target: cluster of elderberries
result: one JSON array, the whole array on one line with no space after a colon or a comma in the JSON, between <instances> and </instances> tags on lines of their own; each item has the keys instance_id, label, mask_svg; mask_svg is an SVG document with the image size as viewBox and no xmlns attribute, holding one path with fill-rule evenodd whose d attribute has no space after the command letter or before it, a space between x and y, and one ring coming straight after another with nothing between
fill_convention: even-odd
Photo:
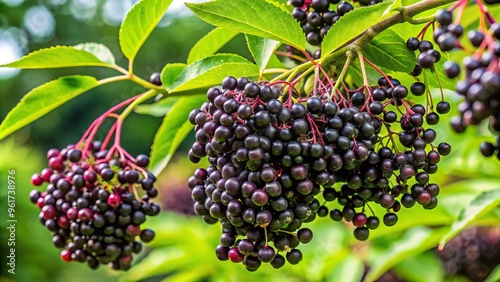
<instances>
[{"instance_id":1,"label":"cluster of elderberries","mask_svg":"<svg viewBox=\"0 0 500 282\"><path fill-rule=\"evenodd\" d=\"M467 39L473 47L478 48L474 54L464 58L463 65L465 72L465 77L456 84L456 92L465 98L459 106L460 115L453 118L451 122L452 127L455 132L462 133L469 125L478 125L484 120L488 120L491 129L498 134L500 130L500 67L499 63L500 51L500 25L492 17L488 17L489 30L482 26L479 30L470 30L467 34ZM455 49L464 49L459 40L464 32L463 26L453 23L453 13L449 10L439 10L436 15L438 26L434 33L434 39L443 51L449 51ZM497 137L496 144L485 142L481 143L480 152L488 158L496 153L500 160L499 148L500 138ZM458 63L451 61L446 61L444 67L446 76L450 78L458 77L462 70Z\"/></svg>"},{"instance_id":2,"label":"cluster of elderberries","mask_svg":"<svg viewBox=\"0 0 500 282\"><path fill-rule=\"evenodd\" d=\"M144 242L149 242L156 236L152 229L141 229L141 225L146 221L146 216L156 216L160 210L158 205L150 201L158 195L158 191L154 186L155 176L144 168L149 164L149 158L145 155L139 155L133 161L121 158L108 157L108 150L104 149L101 142L95 141L90 143L82 149L71 145L61 150L52 149L47 152L48 166L39 174L34 174L31 179L32 184L36 186L47 185L45 191L33 190L30 194L30 200L41 210L39 217L41 222L53 235L52 241L55 247L63 249L60 254L63 261L87 262L89 268L96 269L101 264L110 264L113 269L125 270L131 268L132 254L140 252L142 244L137 238ZM141 199L136 198L138 188L144 191Z\"/></svg>"},{"instance_id":3,"label":"cluster of elderberries","mask_svg":"<svg viewBox=\"0 0 500 282\"><path fill-rule=\"evenodd\" d=\"M352 105L360 107L367 106L369 111L360 113L367 119L372 135L368 137L364 131L367 126L363 124L358 128L359 132L348 148L358 155L359 145L364 144L368 150L365 158L357 159L355 166L344 166L335 174L338 181L346 181L339 191L324 189L323 198L327 201L332 201L336 199L343 209L331 209L330 214L331 219L338 221L342 220L351 221L357 227L354 231L355 237L360 240L366 240L369 235L369 229L376 229L381 222L377 215L367 216L365 212L365 207L369 207L369 203L373 202L380 205L388 211L383 218L383 223L387 226L393 226L397 221L397 212L403 207L410 208L418 203L427 209L436 208L439 185L430 182L430 174L437 172L437 164L440 160L440 155L447 156L451 150L450 145L444 142L435 147L431 144L436 140L436 132L431 129L423 129L424 116L436 115L432 113L426 114L425 108L418 104L406 109L405 113L388 109L390 104L401 105L408 94L408 89L400 84L398 80L390 78L379 78L379 87L372 87L367 100L362 92L354 92L351 97ZM393 135L398 137L400 144L407 149L400 152L396 143L392 146L382 145L381 138L390 138L394 143ZM418 82L412 85L410 89L414 95L423 95L426 86ZM328 211L327 207L321 207L317 214L321 216L326 216ZM388 135L382 137L380 133L383 126L387 127ZM391 128L397 125L403 130L395 132ZM357 123L353 115L353 123ZM356 208L362 209L356 212Z\"/></svg>"},{"instance_id":4,"label":"cluster of elderberries","mask_svg":"<svg viewBox=\"0 0 500 282\"><path fill-rule=\"evenodd\" d=\"M353 10L355 8L349 2L336 0L290 0L290 3L294 8L291 15L299 22L306 36L306 41L312 45L320 45L324 37L332 25L336 23L343 15ZM330 10L330 3L337 4L337 11Z\"/></svg>"},{"instance_id":5,"label":"cluster of elderberries","mask_svg":"<svg viewBox=\"0 0 500 282\"><path fill-rule=\"evenodd\" d=\"M449 276L462 275L466 277L471 281L485 281L494 268L500 264L500 233L498 228L480 227L474 227L466 230L449 241L446 245L443 250L438 252L438 254L442 261L446 272Z\"/></svg>"},{"instance_id":6,"label":"cluster of elderberries","mask_svg":"<svg viewBox=\"0 0 500 282\"><path fill-rule=\"evenodd\" d=\"M407 48L412 51L418 51L420 52L417 58L417 64L418 68L412 74L416 76L420 74L421 69L429 69L433 68L434 64L440 61L441 57L441 53L434 49L434 45L430 41L426 40L420 40L415 37L410 37L406 43Z\"/></svg>"},{"instance_id":7,"label":"cluster of elderberries","mask_svg":"<svg viewBox=\"0 0 500 282\"><path fill-rule=\"evenodd\" d=\"M300 22L301 27L306 35L307 42L312 45L320 45L324 37L331 27L333 25L345 14L355 9L354 6L350 3L346 1L334 0L290 0L289 2L294 8L291 15L298 21ZM382 0L360 0L352 2L357 2L363 6L373 5L382 2ZM334 9L330 9L331 4L336 4L336 12Z\"/></svg>"},{"instance_id":8,"label":"cluster of elderberries","mask_svg":"<svg viewBox=\"0 0 500 282\"><path fill-rule=\"evenodd\" d=\"M378 217L365 215L365 207L372 201L388 209L383 221L387 226L395 225L401 205L395 198L403 196L402 205L409 208L417 202L429 209L436 206L439 187L429 181L429 175L436 171L440 156L436 150L425 151L435 139L435 131L422 129L423 107L413 106L400 120L403 131L400 135L401 142L409 150L393 153L394 147L381 146L379 133L382 126L398 121L398 115L393 111L386 111L383 101L398 101L406 97L409 91L396 80L380 80L381 86L373 88L368 101L362 92L354 92L348 101L340 102L319 91L319 95L293 101L290 96L284 103L277 99L283 95L281 84L255 83L243 78L226 77L222 83L222 89L214 87L207 91L208 102L190 113L189 120L195 126L196 140L189 153L189 159L195 163L207 155L210 165L207 169L199 168L189 180L195 211L208 223L222 222L223 233L216 251L218 259L244 263L248 270L256 270L262 262L270 262L276 268L281 267L285 261L283 256L276 253L270 242L280 252L286 252L286 258L292 265L301 261L301 252L294 247L312 240L312 231L301 227L302 223L314 220L317 214L321 216L328 214L328 208L316 198L320 193L327 202L337 199L344 209L331 209L331 219L352 221L356 227L353 234L360 240L367 240L369 229L378 227ZM444 143L439 146L441 155L447 155L451 147ZM338 191L332 186L336 183L346 183ZM389 179L393 176L398 185L392 186Z\"/></svg>"}]
</instances>

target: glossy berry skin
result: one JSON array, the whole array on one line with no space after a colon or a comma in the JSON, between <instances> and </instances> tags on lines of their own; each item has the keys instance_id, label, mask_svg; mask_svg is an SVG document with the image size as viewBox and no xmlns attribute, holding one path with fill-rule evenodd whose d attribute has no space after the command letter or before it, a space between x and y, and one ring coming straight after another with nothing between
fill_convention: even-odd
<instances>
[{"instance_id":1,"label":"glossy berry skin","mask_svg":"<svg viewBox=\"0 0 500 282\"><path fill-rule=\"evenodd\" d=\"M286 258L289 263L293 265L298 264L302 259L302 253L297 249L292 249L286 254Z\"/></svg>"},{"instance_id":2,"label":"glossy berry skin","mask_svg":"<svg viewBox=\"0 0 500 282\"><path fill-rule=\"evenodd\" d=\"M244 257L244 255L239 252L237 248L231 248L228 253L228 258L234 263L238 263L243 261Z\"/></svg>"},{"instance_id":3,"label":"glossy berry skin","mask_svg":"<svg viewBox=\"0 0 500 282\"><path fill-rule=\"evenodd\" d=\"M357 240L362 241L364 241L368 239L369 235L369 229L365 227L357 227L354 231L354 236Z\"/></svg>"},{"instance_id":4,"label":"glossy berry skin","mask_svg":"<svg viewBox=\"0 0 500 282\"><path fill-rule=\"evenodd\" d=\"M118 207L121 203L121 198L118 194L114 194L114 193L110 195L107 201L108 205L112 207Z\"/></svg>"},{"instance_id":5,"label":"glossy berry skin","mask_svg":"<svg viewBox=\"0 0 500 282\"><path fill-rule=\"evenodd\" d=\"M160 86L162 85L161 78L161 74L158 72L154 72L156 73L151 74L150 78L150 82L155 85Z\"/></svg>"},{"instance_id":6,"label":"glossy berry skin","mask_svg":"<svg viewBox=\"0 0 500 282\"><path fill-rule=\"evenodd\" d=\"M153 216L159 213L159 206L151 201L159 192L152 187L155 177L145 167L140 171L144 174L139 174L134 168L147 165L143 157L137 157L142 163L137 164L135 159L129 156L120 159L106 158L108 150L100 151L103 144L95 140L83 155L79 145L69 145L60 151L52 148L47 154L49 168L45 168L40 175L36 174L33 178L36 185L41 186L45 183L43 192L33 190L30 194L30 201L40 209L39 220L52 234L52 242L55 247L63 250L60 254L61 259L66 262L76 261L87 262L88 267L95 270L101 264L108 264L115 270L128 270L131 266L133 253L139 253L143 245L138 240L149 243L154 237L154 231L150 229L141 229L140 225L146 221L146 216ZM145 194L142 198L136 199L134 191ZM148 180L147 191L140 184L146 179ZM131 184L137 190L131 191Z\"/></svg>"}]
</instances>

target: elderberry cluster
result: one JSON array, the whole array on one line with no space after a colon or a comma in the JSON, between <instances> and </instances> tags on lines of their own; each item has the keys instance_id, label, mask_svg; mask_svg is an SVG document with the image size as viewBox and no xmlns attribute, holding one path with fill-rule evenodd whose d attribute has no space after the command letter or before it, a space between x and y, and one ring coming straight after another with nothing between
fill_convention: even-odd
<instances>
[{"instance_id":1,"label":"elderberry cluster","mask_svg":"<svg viewBox=\"0 0 500 282\"><path fill-rule=\"evenodd\" d=\"M355 144L350 146L356 155L360 144L364 144L368 150L367 158L358 159L353 167L343 166L336 174L338 181L346 182L339 191L325 188L323 192L323 198L327 201L336 200L343 208L330 210L330 218L336 221L351 221L356 228L353 235L359 240L365 240L369 237L369 229L376 229L381 222L377 215L367 216L364 209L372 202L380 205L388 211L383 218L383 223L387 226L395 225L398 219L396 214L402 207L411 208L417 203L428 209L432 209L437 206L438 185L430 182L430 174L437 172L437 164L440 160L440 155L447 156L451 150L450 145L444 142L439 144L436 150L432 143L436 138L436 131L423 128L423 123L426 112L424 106L416 104L409 109L404 114L398 115L398 111L389 110L387 102L397 105L401 105L408 94L408 89L395 79L379 78L379 87L372 87L370 97L372 101L367 101L362 92L354 92L351 97L352 104L356 106L368 105L369 113L363 112L353 114L353 120L346 123L356 122L355 116L361 114L369 121L373 129L373 135L367 139L363 137L365 124L359 130L360 136L356 136ZM400 144L407 150L399 152L396 145L390 146L382 145L381 138L390 138L397 134ZM425 85L417 83L410 88L413 95L422 95L425 90ZM318 216L328 216L328 210L324 205L318 212ZM384 125L389 131L388 136L381 137L381 130ZM402 129L399 133L393 132L390 128L398 125ZM426 119L436 119L436 114L428 113Z\"/></svg>"},{"instance_id":2,"label":"elderberry cluster","mask_svg":"<svg viewBox=\"0 0 500 282\"><path fill-rule=\"evenodd\" d=\"M324 37L332 25L336 23L343 15L353 10L355 8L349 2L336 0L290 0L290 3L294 8L291 15L299 22L306 36L307 42L312 45L320 45ZM338 4L336 11L330 9L330 4Z\"/></svg>"},{"instance_id":3,"label":"elderberry cluster","mask_svg":"<svg viewBox=\"0 0 500 282\"><path fill-rule=\"evenodd\" d=\"M223 233L216 254L219 259L244 263L247 269L256 270L262 262L269 262L278 269L285 263L284 256L275 252L285 252L286 260L293 264L301 261L301 252L295 248L301 243L308 243L312 238L312 231L301 227L303 223L328 214L328 208L316 198L321 194L326 202L338 199L344 210L331 209L331 219L352 221L357 228L353 231L357 239L366 240L370 229L378 227L378 216L367 217L364 212L369 202L374 202L388 209L383 221L387 226L395 225L401 205L395 198L403 195L402 205L409 208L417 202L427 208L435 208L439 186L429 182L429 175L436 171L440 156L436 150L425 151L436 138L435 131L422 129L424 108L415 106L399 120L404 131L399 135L402 144L409 149L401 153L393 153L394 147L381 146L379 134L384 123L395 123L399 116L393 111L386 111L382 100L398 101L406 97L409 91L396 80L380 80L381 86L373 89L374 102L369 103L370 113L364 106L368 102L362 92L354 92L350 98L351 104L339 103L318 97L310 97L293 102L291 98L281 103L282 89L280 84L256 83L243 78L226 77L222 83L222 89L214 87L207 91L208 102L190 113L189 120L195 126L196 140L189 152L189 159L195 163L207 155L210 165L207 169L199 168L189 180L195 211L208 223L221 222ZM440 154L447 155L451 147L442 142ZM335 183L345 183L338 191L333 187ZM391 187L392 180L399 184ZM385 118L377 117L383 113Z\"/></svg>"},{"instance_id":4,"label":"elderberry cluster","mask_svg":"<svg viewBox=\"0 0 500 282\"><path fill-rule=\"evenodd\" d=\"M125 270L131 268L132 254L140 252L142 244L137 238L144 242L149 242L156 236L152 229L141 229L141 225L146 221L146 216L156 216L160 210L158 205L150 201L158 195L158 190L154 188L155 176L145 169L150 159L145 155L140 155L133 161L107 158L108 150L102 149L100 141L94 141L86 148L81 150L72 145L60 150L52 149L47 152L48 166L39 174L34 174L31 179L32 184L36 186L47 184L45 191L32 190L29 198L41 211L39 215L40 222L53 234L52 242L56 248L63 249L60 254L63 261L86 262L91 269L96 269L101 264L111 264L111 268ZM134 197L139 187L145 192L141 199Z\"/></svg>"},{"instance_id":5,"label":"elderberry cluster","mask_svg":"<svg viewBox=\"0 0 500 282\"><path fill-rule=\"evenodd\" d=\"M413 71L412 75L417 76L421 73L422 69L429 69L433 68L435 63L439 62L441 58L441 53L434 49L434 45L430 41L426 40L421 41L414 37L410 37L406 43L407 48L412 51L418 51L420 52L417 58L417 68Z\"/></svg>"},{"instance_id":6,"label":"elderberry cluster","mask_svg":"<svg viewBox=\"0 0 500 282\"><path fill-rule=\"evenodd\" d=\"M464 131L469 125L478 125L484 120L488 120L491 129L498 134L500 131L500 68L499 64L500 50L500 24L495 22L490 25L488 32L483 32L479 30L470 30L467 34L467 38L472 46L479 49L484 48L484 52L465 57L463 61L463 66L465 70L465 77L456 84L456 92L460 95L464 97L464 101L459 105L460 116L454 117L451 122L452 127L455 132L460 133ZM443 51L449 51L456 48L462 48L459 39L463 34L465 29L459 24L453 24L453 15L451 11L445 10L439 10L436 15L436 19L439 25L434 34L434 39ZM497 154L497 158L500 158L499 143L500 145L500 138L497 137L496 145L489 142L482 143L480 149L482 154L487 157ZM445 75L449 78L455 78L459 76L461 72L461 68L458 63L451 61L444 62Z\"/></svg>"},{"instance_id":7,"label":"elderberry cluster","mask_svg":"<svg viewBox=\"0 0 500 282\"><path fill-rule=\"evenodd\" d=\"M291 15L298 21L300 22L301 27L306 35L307 42L312 45L320 45L324 37L329 30L342 16L351 11L354 10L354 6L347 1L333 0L290 0L289 2L294 8ZM380 0L359 0L352 2L357 2L362 6L368 6L383 2ZM331 4L336 4L336 10L331 8Z\"/></svg>"}]
</instances>

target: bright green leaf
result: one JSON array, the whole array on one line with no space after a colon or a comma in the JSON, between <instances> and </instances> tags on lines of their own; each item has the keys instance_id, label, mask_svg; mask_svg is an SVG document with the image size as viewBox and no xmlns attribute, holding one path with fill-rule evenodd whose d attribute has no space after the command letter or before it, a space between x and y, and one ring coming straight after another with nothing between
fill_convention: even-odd
<instances>
[{"instance_id":1,"label":"bright green leaf","mask_svg":"<svg viewBox=\"0 0 500 282\"><path fill-rule=\"evenodd\" d=\"M443 248L448 241L474 222L478 218L486 214L500 204L500 186L499 189L484 192L478 195L468 204L459 211L458 216L455 222L453 223L449 232L442 237L438 247Z\"/></svg>"},{"instance_id":2,"label":"bright green leaf","mask_svg":"<svg viewBox=\"0 0 500 282\"><path fill-rule=\"evenodd\" d=\"M359 7L341 17L330 29L323 40L322 47L322 57L324 57L332 52L345 45L371 27L385 18L387 8L391 6L392 2L385 2L365 7Z\"/></svg>"},{"instance_id":3,"label":"bright green leaf","mask_svg":"<svg viewBox=\"0 0 500 282\"><path fill-rule=\"evenodd\" d=\"M440 258L437 256L436 252L431 251L425 252L415 256L410 257L402 261L394 267L394 271L396 272L397 276L405 281L420 282L440 282L444 281L444 277L445 275ZM426 272L425 276L421 275Z\"/></svg>"},{"instance_id":4,"label":"bright green leaf","mask_svg":"<svg viewBox=\"0 0 500 282\"><path fill-rule=\"evenodd\" d=\"M343 259L332 271L328 277L326 281L337 282L335 281L350 282L360 282L363 275L364 265L360 258L356 255L352 254Z\"/></svg>"},{"instance_id":5,"label":"bright green leaf","mask_svg":"<svg viewBox=\"0 0 500 282\"><path fill-rule=\"evenodd\" d=\"M448 89L454 91L457 80L458 79L450 79L445 76L445 72L443 66L443 62L439 62L435 64L434 65L434 70L424 69L422 75L425 76L428 81L430 88L439 88Z\"/></svg>"},{"instance_id":6,"label":"bright green leaf","mask_svg":"<svg viewBox=\"0 0 500 282\"><path fill-rule=\"evenodd\" d=\"M484 282L496 282L500 281L500 265L494 269L486 279Z\"/></svg>"},{"instance_id":7,"label":"bright green leaf","mask_svg":"<svg viewBox=\"0 0 500 282\"><path fill-rule=\"evenodd\" d=\"M191 49L188 56L187 63L190 64L196 61L207 57L212 55L218 51L222 47L234 38L239 32L224 28L218 27L208 33L195 44Z\"/></svg>"},{"instance_id":8,"label":"bright green leaf","mask_svg":"<svg viewBox=\"0 0 500 282\"><path fill-rule=\"evenodd\" d=\"M376 36L369 44L364 47L362 52L366 57L368 59L376 65L388 71L410 72L414 69L416 60L415 53L409 50L406 46L406 41L398 34L395 31L388 29Z\"/></svg>"},{"instance_id":9,"label":"bright green leaf","mask_svg":"<svg viewBox=\"0 0 500 282\"><path fill-rule=\"evenodd\" d=\"M276 49L279 47L280 43L279 41L273 40L251 35L246 35L246 39L248 47L256 63L259 67L261 71L265 69Z\"/></svg>"},{"instance_id":10,"label":"bright green leaf","mask_svg":"<svg viewBox=\"0 0 500 282\"><path fill-rule=\"evenodd\" d=\"M304 35L298 23L288 14L278 7L263 0L245 1L223 0L218 0L198 4L192 3L185 4L199 17L209 23L218 26L234 30L242 33L254 35L279 41L303 50L306 44Z\"/></svg>"},{"instance_id":11,"label":"bright green leaf","mask_svg":"<svg viewBox=\"0 0 500 282\"><path fill-rule=\"evenodd\" d=\"M196 89L201 89L220 84L223 78L229 75L236 77L249 76L255 76L259 74L259 70L258 66L250 62L243 57L232 54L217 54L197 61L189 65L182 71L173 85L169 88L170 92L178 92Z\"/></svg>"},{"instance_id":12,"label":"bright green leaf","mask_svg":"<svg viewBox=\"0 0 500 282\"><path fill-rule=\"evenodd\" d=\"M172 86L182 72L186 67L186 64L180 63L174 63L170 64L167 64L163 69L161 73L161 79L163 88L164 87L169 91L173 90Z\"/></svg>"},{"instance_id":13,"label":"bright green leaf","mask_svg":"<svg viewBox=\"0 0 500 282\"><path fill-rule=\"evenodd\" d=\"M163 99L158 102L151 104L138 105L133 109L136 113L149 115L157 117L162 117L169 113L174 104L180 99L176 97L172 97L174 98L167 98Z\"/></svg>"},{"instance_id":14,"label":"bright green leaf","mask_svg":"<svg viewBox=\"0 0 500 282\"><path fill-rule=\"evenodd\" d=\"M92 54L96 57L101 61L108 64L113 65L115 65L115 60L114 56L111 51L108 47L102 44L90 42L91 43L83 43L73 46L73 48L80 50L86 51Z\"/></svg>"},{"instance_id":15,"label":"bright green leaf","mask_svg":"<svg viewBox=\"0 0 500 282\"><path fill-rule=\"evenodd\" d=\"M73 47L69 46L57 46L35 51L27 55L16 61L6 64L0 65L0 67L7 67L25 69L58 68L69 67L94 66L110 67L109 63L105 61L101 61L97 56L81 46L78 45ZM101 47L99 54L103 54ZM94 47L95 51L99 47Z\"/></svg>"},{"instance_id":16,"label":"bright green leaf","mask_svg":"<svg viewBox=\"0 0 500 282\"><path fill-rule=\"evenodd\" d=\"M178 147L187 135L194 127L188 120L189 113L195 108L199 108L206 99L205 95L196 95L182 98L173 106L169 113L164 119L156 134L152 147L149 168L156 176L163 170L170 160Z\"/></svg>"},{"instance_id":17,"label":"bright green leaf","mask_svg":"<svg viewBox=\"0 0 500 282\"><path fill-rule=\"evenodd\" d=\"M374 281L392 267L408 257L414 256L435 246L438 242L442 235L446 233L449 228L447 227L436 229L432 229L425 227L415 227L406 232L400 240L394 242L389 248L379 252L372 252L371 257L369 260L370 269L364 281Z\"/></svg>"},{"instance_id":18,"label":"bright green leaf","mask_svg":"<svg viewBox=\"0 0 500 282\"><path fill-rule=\"evenodd\" d=\"M37 87L26 94L16 106L8 114L0 126L0 140L26 125L34 121L53 110L64 103L89 90L99 85L99 83L94 77L86 76L66 76L49 82Z\"/></svg>"},{"instance_id":19,"label":"bright green leaf","mask_svg":"<svg viewBox=\"0 0 500 282\"><path fill-rule=\"evenodd\" d=\"M119 41L123 54L131 61L133 61L139 50L163 16L173 0L143 0L136 3L128 13L122 23L119 33Z\"/></svg>"}]
</instances>

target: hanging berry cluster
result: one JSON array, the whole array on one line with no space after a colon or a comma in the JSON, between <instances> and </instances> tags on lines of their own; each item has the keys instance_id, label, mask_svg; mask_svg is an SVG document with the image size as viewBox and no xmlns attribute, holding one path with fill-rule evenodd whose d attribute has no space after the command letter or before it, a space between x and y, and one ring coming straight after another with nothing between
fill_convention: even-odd
<instances>
[{"instance_id":1,"label":"hanging berry cluster","mask_svg":"<svg viewBox=\"0 0 500 282\"><path fill-rule=\"evenodd\" d=\"M126 270L131 267L133 253L139 253L142 248L142 242L150 242L155 236L154 230L141 228L147 217L158 215L160 211L159 205L150 201L158 195L158 190L154 188L155 176L146 169L150 158L142 154L134 158L119 146L119 132L121 125L119 118L104 142L92 140L104 119L108 117L117 117L112 112L132 101L132 98L113 108L95 121L81 140L75 145L69 145L62 150L52 149L47 152L48 166L39 174L33 175L31 181L34 186L46 185L45 191L32 190L29 200L41 210L39 216L40 222L53 234L52 241L55 247L62 249L60 255L62 260L68 262L75 261L88 264L91 269L96 269L101 264L109 264L113 269ZM116 130L115 141L111 149L106 149L108 141Z\"/></svg>"},{"instance_id":2,"label":"hanging berry cluster","mask_svg":"<svg viewBox=\"0 0 500 282\"><path fill-rule=\"evenodd\" d=\"M301 226L305 223L329 214L334 221L346 220L353 223L355 238L366 241L370 230L378 227L380 221L378 215L367 216L365 212L370 211L370 203L379 204L387 211L383 218L384 225L391 226L397 222L397 213L403 206L409 208L417 203L431 210L437 205L438 185L430 182L429 175L435 173L441 155L447 155L451 148L446 142L439 145L439 152L431 145L436 137L436 132L422 127L426 108L417 104L408 108L403 100L408 94L407 88L394 79L381 77L378 86L366 88L367 94L360 89L347 91L347 97L337 94L331 95L333 84L319 86L315 94L304 98L293 98L293 84L260 82L256 83L244 78L226 77L222 83L222 89L214 87L207 91L208 102L191 112L189 119L195 127L196 141L189 152L189 159L196 164L202 157L208 157L209 168L199 168L189 180L195 212L210 224L220 222L222 226L221 244L215 249L219 260L230 260L236 263L242 262L248 270L255 270L264 262L270 262L276 269L284 265L285 259L292 264L298 263L302 257L298 247L300 243L308 243L312 238L312 231ZM400 116L390 109L392 103L403 105L406 113ZM324 203L336 200L343 208L330 210ZM390 124L400 123L401 132L392 131ZM383 145L383 137L393 142L390 146ZM394 136L399 137L400 144L395 144ZM399 152L400 145L408 150ZM340 187L334 188L335 183L343 183ZM380 135L384 127L387 136Z\"/></svg>"},{"instance_id":3,"label":"hanging berry cluster","mask_svg":"<svg viewBox=\"0 0 500 282\"><path fill-rule=\"evenodd\" d=\"M459 106L459 116L454 117L451 122L454 132L461 133L469 126L479 125L484 120L488 120L489 126L497 136L500 132L500 25L488 11L482 1L476 1L480 21L477 29L468 30L465 40L461 41L464 36L464 29L460 24L464 11L469 1L461 0L447 10L440 10L436 12L437 27L433 34L433 39L442 51L464 50L472 54L463 59L464 78L456 83L456 92L465 98ZM495 144L488 142L482 142L480 149L482 154L487 157L496 154L500 160L500 140L498 136ZM458 78L462 71L459 64L453 61L446 61L444 65L445 73L448 78ZM483 1L487 4L493 4L497 1Z\"/></svg>"},{"instance_id":4,"label":"hanging berry cluster","mask_svg":"<svg viewBox=\"0 0 500 282\"><path fill-rule=\"evenodd\" d=\"M298 21L299 21L304 33L305 33L307 42L312 45L320 45L324 37L331 27L333 25L345 14L353 10L354 6L350 3L346 1L332 0L290 0L289 2L294 8L292 12L293 17ZM371 5L382 2L381 0L363 0L357 1L360 5L364 6ZM336 10L331 8L331 4L336 6Z\"/></svg>"}]
</instances>

